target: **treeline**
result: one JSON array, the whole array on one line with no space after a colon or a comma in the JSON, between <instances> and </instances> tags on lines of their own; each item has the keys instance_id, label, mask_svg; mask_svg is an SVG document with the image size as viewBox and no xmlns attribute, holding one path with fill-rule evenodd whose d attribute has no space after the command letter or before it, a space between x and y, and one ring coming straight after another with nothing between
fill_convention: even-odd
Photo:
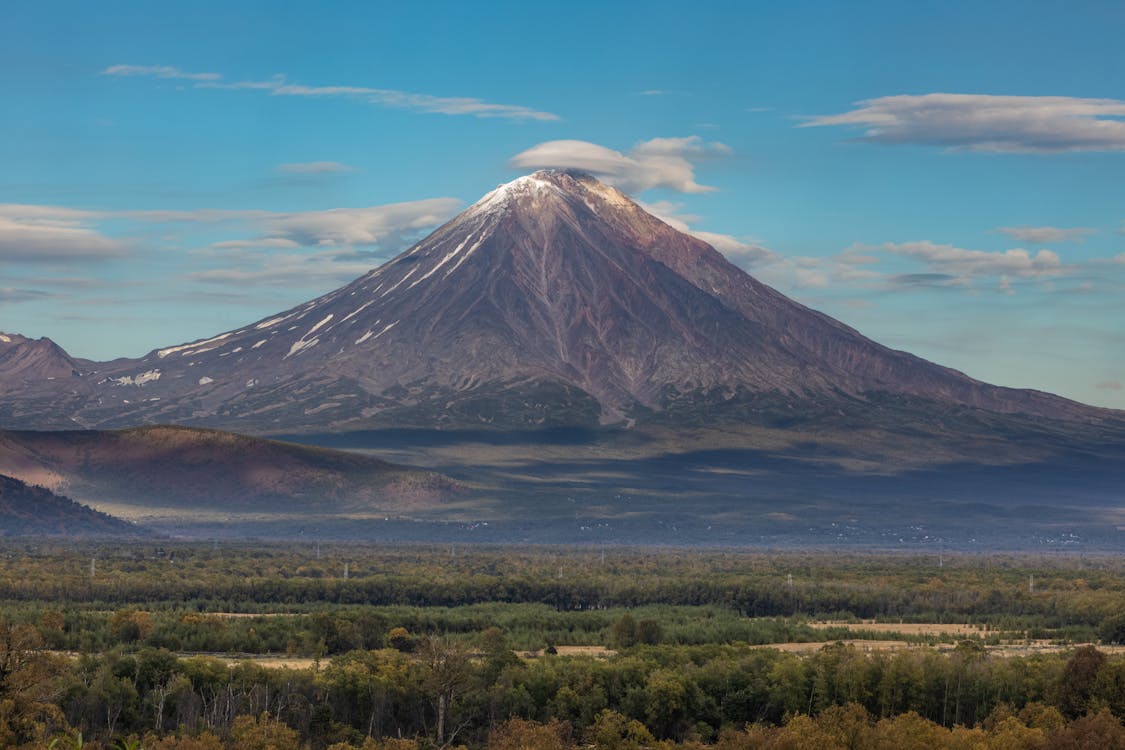
<instances>
[{"instance_id":1,"label":"treeline","mask_svg":"<svg viewBox=\"0 0 1125 750\"><path fill-rule=\"evenodd\" d=\"M516 657L500 629L485 630L471 643L394 631L386 638L395 648L351 651L308 669L270 669L248 662L233 664L206 657L180 658L162 649L84 655L73 661L41 651L33 628L0 625L0 746L38 748L82 738L105 747L139 738L141 747L196 749L210 747L407 747L386 742L406 738L423 747L567 747L578 741L602 748L715 745L726 748L861 747L924 747L923 737L935 747L1062 748L1070 735L1119 737L1125 709L1125 659L1086 646L1067 653L1005 658L990 656L972 642L963 642L949 655L926 649L866 654L849 645L830 644L806 658L772 649L743 646L632 646L607 659L545 655L528 661ZM562 745L504 744L509 733L541 732L548 726ZM1122 747L1111 743L1079 747Z\"/></svg>"},{"instance_id":2,"label":"treeline","mask_svg":"<svg viewBox=\"0 0 1125 750\"><path fill-rule=\"evenodd\" d=\"M29 544L6 546L0 577L0 601L86 604L111 611L131 604L151 608L157 603L215 611L268 612L303 610L315 604L450 607L486 602L543 604L562 612L659 605L718 606L750 618L835 613L862 618L975 621L1006 629L1079 627L1096 628L1120 613L1125 590L1125 563L1119 558L1004 558L946 554L939 567L938 557L764 554L715 551L610 551L603 559L599 549L462 549L415 546L378 548L342 545L324 549L242 545L90 546L75 549Z\"/></svg>"},{"instance_id":3,"label":"treeline","mask_svg":"<svg viewBox=\"0 0 1125 750\"><path fill-rule=\"evenodd\" d=\"M377 649L388 645L386 634L397 627L418 635L471 639L491 627L501 627L514 648L532 650L551 645L632 645L633 641L690 645L738 642L760 644L796 641L815 642L853 636L842 629L814 629L798 618L749 619L719 607L678 607L655 605L630 610L557 611L547 605L490 603L449 608L336 606L299 614L245 614L202 612L192 609L143 609L129 607L111 611L82 606L63 609L46 604L9 606L4 609L10 623L33 626L47 649L95 654L118 647L130 650L147 646L181 652L330 656L358 649ZM641 634L623 639L620 623L636 615Z\"/></svg>"}]
</instances>

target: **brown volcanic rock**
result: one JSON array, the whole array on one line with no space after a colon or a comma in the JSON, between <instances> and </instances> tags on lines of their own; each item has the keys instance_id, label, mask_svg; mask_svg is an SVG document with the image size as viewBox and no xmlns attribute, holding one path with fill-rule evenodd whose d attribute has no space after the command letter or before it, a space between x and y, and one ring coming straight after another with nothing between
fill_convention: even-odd
<instances>
[{"instance_id":1,"label":"brown volcanic rock","mask_svg":"<svg viewBox=\"0 0 1125 750\"><path fill-rule=\"evenodd\" d=\"M83 364L72 358L60 347L48 338L34 340L15 334L0 333L0 392L15 390L37 385L45 381L66 380L80 377Z\"/></svg>"},{"instance_id":2,"label":"brown volcanic rock","mask_svg":"<svg viewBox=\"0 0 1125 750\"><path fill-rule=\"evenodd\" d=\"M90 366L81 387L58 388L54 403L13 397L0 406L0 424L11 426L74 424L103 427L155 423L216 425L245 432L326 431L398 425L523 427L627 422L631 420L748 421L833 412L835 401L861 415L865 404L896 403L896 419L923 420L936 409L973 409L1081 422L1120 420L1120 413L1091 408L1044 393L995 387L876 343L831 318L797 304L736 268L712 247L661 222L618 191L582 174L544 170L501 186L410 249L347 286L265 320L204 340L155 351L143 358Z\"/></svg>"},{"instance_id":3,"label":"brown volcanic rock","mask_svg":"<svg viewBox=\"0 0 1125 750\"><path fill-rule=\"evenodd\" d=\"M440 504L458 494L460 486L440 474L403 467L366 456L263 439L206 429L160 426L110 431L0 432L0 473L67 493L90 503L109 503L143 509L223 510L235 513L285 514L392 513Z\"/></svg>"}]
</instances>

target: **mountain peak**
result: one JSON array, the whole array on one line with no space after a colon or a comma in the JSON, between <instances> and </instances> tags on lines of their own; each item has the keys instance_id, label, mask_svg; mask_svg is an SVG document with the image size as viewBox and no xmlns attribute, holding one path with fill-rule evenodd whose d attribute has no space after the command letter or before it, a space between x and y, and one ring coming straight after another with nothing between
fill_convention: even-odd
<instances>
[{"instance_id":1,"label":"mountain peak","mask_svg":"<svg viewBox=\"0 0 1125 750\"><path fill-rule=\"evenodd\" d=\"M502 213L514 205L523 205L540 210L552 201L580 201L596 212L606 206L619 208L636 209L636 204L620 191L600 181L590 174L579 170L563 169L542 169L500 185L479 200L465 212L465 216Z\"/></svg>"}]
</instances>

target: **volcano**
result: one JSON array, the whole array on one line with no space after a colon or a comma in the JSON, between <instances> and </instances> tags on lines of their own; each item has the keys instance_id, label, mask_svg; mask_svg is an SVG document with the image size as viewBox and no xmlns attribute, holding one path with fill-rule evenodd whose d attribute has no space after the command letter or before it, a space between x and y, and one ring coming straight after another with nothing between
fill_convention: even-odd
<instances>
[{"instance_id":1,"label":"volcano","mask_svg":"<svg viewBox=\"0 0 1125 750\"><path fill-rule=\"evenodd\" d=\"M711 246L662 222L619 191L586 174L546 169L500 186L420 242L347 286L258 322L199 341L164 347L138 359L96 364L72 359L50 342L4 336L0 345L0 376L6 396L0 411L0 426L10 428L121 427L164 422L260 433L336 432L386 427L527 429L560 426L663 424L775 423L843 414L859 420L893 405L904 421L929 420L952 409L1093 425L1120 421L1122 415L1040 392L991 386L955 371L877 344L844 324L789 299L740 270Z\"/></svg>"},{"instance_id":2,"label":"volcano","mask_svg":"<svg viewBox=\"0 0 1125 750\"><path fill-rule=\"evenodd\" d=\"M660 221L617 190L583 174L549 169L501 185L407 251L338 290L238 329L153 351L141 358L100 363L74 359L48 340L0 333L0 441L10 444L0 472L66 487L77 499L131 514L178 534L243 533L299 537L313 527L342 538L587 543L594 539L638 543L932 545L938 538L965 547L1019 548L1081 544L1119 550L1125 542L1120 488L1125 480L1125 415L1036 391L997 387L872 341L838 321L791 300L734 266L711 246ZM215 428L367 453L362 459L249 438L197 428ZM383 471L375 457L429 469Z\"/></svg>"}]
</instances>

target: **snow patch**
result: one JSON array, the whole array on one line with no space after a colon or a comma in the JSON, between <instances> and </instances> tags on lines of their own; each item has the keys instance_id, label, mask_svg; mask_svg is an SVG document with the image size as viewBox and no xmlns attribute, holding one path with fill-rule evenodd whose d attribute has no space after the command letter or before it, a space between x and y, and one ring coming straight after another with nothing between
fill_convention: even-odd
<instances>
[{"instance_id":1,"label":"snow patch","mask_svg":"<svg viewBox=\"0 0 1125 750\"><path fill-rule=\"evenodd\" d=\"M251 348L252 349L256 349L267 343L268 339L264 339L255 343Z\"/></svg>"},{"instance_id":2,"label":"snow patch","mask_svg":"<svg viewBox=\"0 0 1125 750\"><path fill-rule=\"evenodd\" d=\"M369 339L373 335L373 331L368 330L359 338L354 342L356 346L360 344Z\"/></svg>"},{"instance_id":3,"label":"snow patch","mask_svg":"<svg viewBox=\"0 0 1125 750\"><path fill-rule=\"evenodd\" d=\"M358 308L347 315L341 319L341 323L345 322L349 320L357 315L372 304L373 304L375 300L372 300L365 303Z\"/></svg>"},{"instance_id":4,"label":"snow patch","mask_svg":"<svg viewBox=\"0 0 1125 750\"><path fill-rule=\"evenodd\" d=\"M471 256L476 249L485 241L486 237L482 237L467 251L461 256L455 265L446 272L443 278L447 278L451 274L458 269L460 265Z\"/></svg>"},{"instance_id":5,"label":"snow patch","mask_svg":"<svg viewBox=\"0 0 1125 750\"><path fill-rule=\"evenodd\" d=\"M384 334L396 325L399 320L387 325L380 332L375 335L372 339L373 340L378 338Z\"/></svg>"},{"instance_id":6,"label":"snow patch","mask_svg":"<svg viewBox=\"0 0 1125 750\"><path fill-rule=\"evenodd\" d=\"M285 321L298 313L291 313L291 314L270 319L262 322L255 325L255 329L258 330L271 327Z\"/></svg>"},{"instance_id":7,"label":"snow patch","mask_svg":"<svg viewBox=\"0 0 1125 750\"><path fill-rule=\"evenodd\" d=\"M210 347L210 349L198 349L209 344L221 341L231 336L233 333L226 333L209 339L189 343L164 349L157 351L157 356L162 359L172 354L179 352L184 352L183 356L209 350L218 347Z\"/></svg>"},{"instance_id":8,"label":"snow patch","mask_svg":"<svg viewBox=\"0 0 1125 750\"><path fill-rule=\"evenodd\" d=\"M293 344L287 354L282 359L286 359L291 356L314 346L320 342L318 338L309 339L309 340L302 338Z\"/></svg>"},{"instance_id":9,"label":"snow patch","mask_svg":"<svg viewBox=\"0 0 1125 750\"><path fill-rule=\"evenodd\" d=\"M460 253L462 249L466 246L473 236L471 231L460 244L458 244L452 251L447 254L430 270L412 283L409 288L412 288L431 276L444 266L448 262Z\"/></svg>"},{"instance_id":10,"label":"snow patch","mask_svg":"<svg viewBox=\"0 0 1125 750\"><path fill-rule=\"evenodd\" d=\"M379 296L384 297L392 292L399 286L410 278L418 270L418 266L416 265L397 282Z\"/></svg>"},{"instance_id":11,"label":"snow patch","mask_svg":"<svg viewBox=\"0 0 1125 750\"><path fill-rule=\"evenodd\" d=\"M202 376L204 377L199 378L198 383L200 385L206 385L215 381L212 378L207 376Z\"/></svg>"},{"instance_id":12,"label":"snow patch","mask_svg":"<svg viewBox=\"0 0 1125 750\"><path fill-rule=\"evenodd\" d=\"M302 338L304 338L313 334L331 320L334 316L333 314L329 314L323 319L314 325Z\"/></svg>"},{"instance_id":13,"label":"snow patch","mask_svg":"<svg viewBox=\"0 0 1125 750\"><path fill-rule=\"evenodd\" d=\"M3 334L0 334L0 342L9 343L11 343L12 339L8 336Z\"/></svg>"},{"instance_id":14,"label":"snow patch","mask_svg":"<svg viewBox=\"0 0 1125 750\"><path fill-rule=\"evenodd\" d=\"M130 376L125 376L118 378L111 378L110 380L117 385L122 386L132 385L141 386L147 383L159 380L162 372L158 369L153 369Z\"/></svg>"}]
</instances>

